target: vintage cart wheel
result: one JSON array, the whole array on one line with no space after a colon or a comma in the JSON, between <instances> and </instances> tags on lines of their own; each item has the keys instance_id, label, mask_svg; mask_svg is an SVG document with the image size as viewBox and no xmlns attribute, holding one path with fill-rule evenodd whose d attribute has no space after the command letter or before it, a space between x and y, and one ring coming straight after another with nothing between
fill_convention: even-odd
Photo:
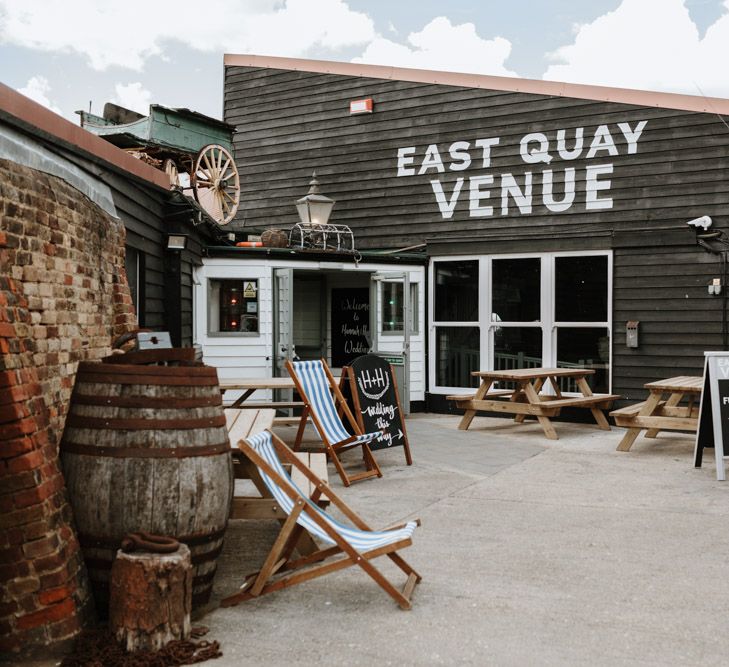
<instances>
[{"instance_id":1,"label":"vintage cart wheel","mask_svg":"<svg viewBox=\"0 0 729 667\"><path fill-rule=\"evenodd\" d=\"M166 173L170 179L170 185L180 187L179 171L178 167L176 163L173 159L168 158L163 161L163 168Z\"/></svg>"},{"instance_id":2,"label":"vintage cart wheel","mask_svg":"<svg viewBox=\"0 0 729 667\"><path fill-rule=\"evenodd\" d=\"M210 144L201 149L195 161L191 177L191 183L195 197L202 207L221 225L229 223L235 215L239 204L240 188L239 175L233 157L227 149L217 144Z\"/></svg>"}]
</instances>

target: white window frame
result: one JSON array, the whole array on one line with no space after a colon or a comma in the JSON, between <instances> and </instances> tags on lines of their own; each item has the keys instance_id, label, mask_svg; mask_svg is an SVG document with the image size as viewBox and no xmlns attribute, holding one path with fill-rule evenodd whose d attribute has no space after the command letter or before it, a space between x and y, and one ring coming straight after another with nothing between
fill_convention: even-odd
<instances>
[{"instance_id":1,"label":"white window frame","mask_svg":"<svg viewBox=\"0 0 729 667\"><path fill-rule=\"evenodd\" d=\"M544 367L556 366L557 360L557 331L559 327L580 328L606 328L610 339L609 354L608 391L612 392L613 358L613 323L612 319L613 303L613 254L611 250L578 250L538 253L511 253L488 255L457 255L431 257L429 267L428 329L430 334L428 343L429 393L444 394L473 390L469 387L440 386L436 384L436 327L479 327L480 357L480 370L493 370L494 328L501 327L538 326L542 328L542 354ZM581 257L586 256L607 256L607 320L596 322L564 322L555 320L555 259L559 257ZM540 297L540 320L538 325L533 322L492 322L490 305L492 300L492 260L497 259L526 259L541 258ZM435 264L440 262L478 260L479 270L478 322L449 322L435 321Z\"/></svg>"},{"instance_id":2,"label":"white window frame","mask_svg":"<svg viewBox=\"0 0 729 667\"><path fill-rule=\"evenodd\" d=\"M486 304L484 300L485 292L485 282L488 278L485 274L485 257L480 255L452 255L454 256L433 257L429 263L428 280L428 290L429 294L428 303L429 336L428 345L429 393L444 394L474 389L454 386L439 386L435 385L436 377L436 327L450 327L477 328L479 332L480 366L483 371L484 360L482 351L487 349L485 336L487 329L483 325ZM478 261L478 319L474 321L434 321L435 307L435 264L441 262L459 262L462 261Z\"/></svg>"}]
</instances>

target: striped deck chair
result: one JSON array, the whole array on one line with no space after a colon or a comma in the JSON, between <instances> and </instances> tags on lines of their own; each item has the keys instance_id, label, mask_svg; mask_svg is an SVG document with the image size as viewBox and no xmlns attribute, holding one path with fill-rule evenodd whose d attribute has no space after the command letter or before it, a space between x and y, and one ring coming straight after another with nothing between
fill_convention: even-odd
<instances>
[{"instance_id":1,"label":"striped deck chair","mask_svg":"<svg viewBox=\"0 0 729 667\"><path fill-rule=\"evenodd\" d=\"M298 449L306 422L306 417L310 415L316 429L324 443L327 453L334 464L345 486L349 486L352 482L376 476L381 478L382 474L368 444L381 435L381 431L363 434L327 365L323 359L319 360L294 362L287 361L286 366L304 403L304 410L295 442L295 449ZM349 449L361 446L366 469L362 472L348 475L339 458L339 454ZM354 435L349 433L342 422L340 414L346 416Z\"/></svg>"},{"instance_id":2,"label":"striped deck chair","mask_svg":"<svg viewBox=\"0 0 729 667\"><path fill-rule=\"evenodd\" d=\"M410 609L412 593L422 577L396 552L412 543L412 534L421 521L416 520L381 531L373 531L321 480L309 470L283 442L269 431L264 431L238 443L240 449L258 469L264 482L273 496L288 516L261 570L247 576L239 592L222 600L221 605L226 607L352 566L358 565L404 609ZM381 555L386 555L408 576L404 588L398 589L369 561ZM285 470L282 461L298 468L317 489L310 499L301 491ZM324 544L318 551L293 559L294 550L303 530ZM316 504L323 494L353 525L347 525L333 518Z\"/></svg>"}]
</instances>

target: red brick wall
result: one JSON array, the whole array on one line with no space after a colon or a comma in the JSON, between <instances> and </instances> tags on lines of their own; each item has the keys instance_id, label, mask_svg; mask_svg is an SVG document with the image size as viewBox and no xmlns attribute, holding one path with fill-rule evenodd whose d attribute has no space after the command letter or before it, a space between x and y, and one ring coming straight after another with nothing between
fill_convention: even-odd
<instances>
[{"instance_id":1,"label":"red brick wall","mask_svg":"<svg viewBox=\"0 0 729 667\"><path fill-rule=\"evenodd\" d=\"M87 616L91 598L58 459L58 449L78 361L108 355L113 337L136 327L124 266L124 226L62 180L0 159L0 405L0 651L0 655L43 653L62 645L76 634Z\"/></svg>"}]
</instances>

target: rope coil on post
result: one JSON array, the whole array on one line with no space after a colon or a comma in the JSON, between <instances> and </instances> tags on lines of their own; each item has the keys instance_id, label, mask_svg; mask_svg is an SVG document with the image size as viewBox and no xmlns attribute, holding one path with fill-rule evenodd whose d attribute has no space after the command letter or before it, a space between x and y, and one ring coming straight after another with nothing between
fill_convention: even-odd
<instances>
[{"instance_id":1,"label":"rope coil on post","mask_svg":"<svg viewBox=\"0 0 729 667\"><path fill-rule=\"evenodd\" d=\"M145 551L155 553L173 553L177 551L180 545L179 541L170 537L151 534L146 532L141 531L126 535L121 542L121 548L123 552L130 553L136 551Z\"/></svg>"}]
</instances>

